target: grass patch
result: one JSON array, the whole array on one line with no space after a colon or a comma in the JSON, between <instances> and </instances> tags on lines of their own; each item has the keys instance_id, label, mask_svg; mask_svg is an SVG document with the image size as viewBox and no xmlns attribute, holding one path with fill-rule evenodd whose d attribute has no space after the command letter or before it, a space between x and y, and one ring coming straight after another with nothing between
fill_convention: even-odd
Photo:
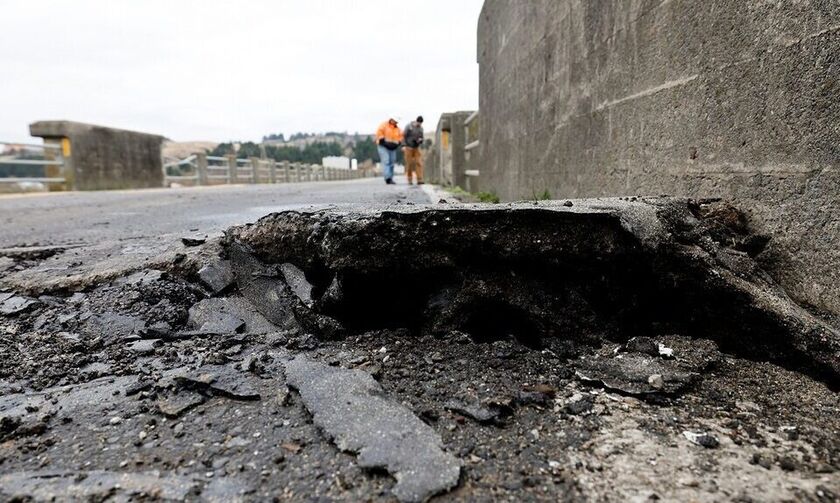
<instances>
[{"instance_id":1,"label":"grass patch","mask_svg":"<svg viewBox=\"0 0 840 503\"><path fill-rule=\"evenodd\" d=\"M476 193L471 193L457 186L453 186L451 187L446 187L447 191L459 200L463 202L478 202L495 204L500 202L499 196L494 192L487 192L483 191Z\"/></svg>"},{"instance_id":2,"label":"grass patch","mask_svg":"<svg viewBox=\"0 0 840 503\"><path fill-rule=\"evenodd\" d=\"M545 188L543 192L538 194L534 189L532 195L534 201L549 200L553 199L552 198L550 192L546 189Z\"/></svg>"},{"instance_id":3,"label":"grass patch","mask_svg":"<svg viewBox=\"0 0 840 503\"><path fill-rule=\"evenodd\" d=\"M486 192L482 191L477 193L475 195L480 202L487 203L491 203L496 204L500 202L500 197L494 192Z\"/></svg>"}]
</instances>

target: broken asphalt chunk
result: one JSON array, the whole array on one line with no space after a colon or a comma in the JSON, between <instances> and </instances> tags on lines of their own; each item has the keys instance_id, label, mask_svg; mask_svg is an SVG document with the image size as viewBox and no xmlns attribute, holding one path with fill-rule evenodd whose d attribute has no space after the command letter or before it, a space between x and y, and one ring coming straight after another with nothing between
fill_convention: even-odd
<instances>
[{"instance_id":1,"label":"broken asphalt chunk","mask_svg":"<svg viewBox=\"0 0 840 503\"><path fill-rule=\"evenodd\" d=\"M233 284L235 280L231 266L229 261L216 258L205 265L198 271L198 275L201 281L215 294L221 293Z\"/></svg>"},{"instance_id":2,"label":"broken asphalt chunk","mask_svg":"<svg viewBox=\"0 0 840 503\"><path fill-rule=\"evenodd\" d=\"M259 379L250 373L237 369L232 365L205 365L193 371L184 371L172 376L174 382L196 389L206 389L216 394L231 398L242 400L256 400L260 398L258 387Z\"/></svg>"},{"instance_id":3,"label":"broken asphalt chunk","mask_svg":"<svg viewBox=\"0 0 840 503\"><path fill-rule=\"evenodd\" d=\"M311 288L301 270L291 264L271 265L264 264L258 259L244 246L234 243L230 247L231 260L238 287L243 296L251 302L255 308L271 322L283 329L297 330L301 327L324 338L334 338L343 331L343 326L335 319L322 313L317 313L310 309L311 299L306 303L306 298L310 296ZM294 284L294 288L287 283L287 274Z\"/></svg>"},{"instance_id":4,"label":"broken asphalt chunk","mask_svg":"<svg viewBox=\"0 0 840 503\"><path fill-rule=\"evenodd\" d=\"M446 402L444 408L451 411L474 420L483 424L491 424L495 423L501 418L503 414L501 409L497 407L487 406L475 403L469 403L462 401L453 399Z\"/></svg>"},{"instance_id":5,"label":"broken asphalt chunk","mask_svg":"<svg viewBox=\"0 0 840 503\"><path fill-rule=\"evenodd\" d=\"M145 329L145 321L139 318L133 316L123 315L111 312L93 315L85 321L84 330L88 333L94 336L102 336L109 340L137 338L141 332Z\"/></svg>"},{"instance_id":6,"label":"broken asphalt chunk","mask_svg":"<svg viewBox=\"0 0 840 503\"><path fill-rule=\"evenodd\" d=\"M156 405L159 412L164 415L171 418L176 418L196 406L204 403L206 397L197 391L187 390L179 390L175 393L172 393L157 400Z\"/></svg>"},{"instance_id":7,"label":"broken asphalt chunk","mask_svg":"<svg viewBox=\"0 0 840 503\"><path fill-rule=\"evenodd\" d=\"M274 332L277 328L257 311L249 302L239 297L205 299L193 305L189 310L188 325L200 333L225 334L231 334L240 331L249 334L260 334Z\"/></svg>"},{"instance_id":8,"label":"broken asphalt chunk","mask_svg":"<svg viewBox=\"0 0 840 503\"><path fill-rule=\"evenodd\" d=\"M134 341L128 345L128 349L140 355L146 355L153 354L156 347L160 345L161 343L160 339L141 339L143 340Z\"/></svg>"},{"instance_id":9,"label":"broken asphalt chunk","mask_svg":"<svg viewBox=\"0 0 840 503\"><path fill-rule=\"evenodd\" d=\"M313 303L312 296L312 286L306 278L304 272L292 263L285 263L279 266L287 284L304 305L311 308Z\"/></svg>"},{"instance_id":10,"label":"broken asphalt chunk","mask_svg":"<svg viewBox=\"0 0 840 503\"><path fill-rule=\"evenodd\" d=\"M684 371L675 366L668 365L661 359L638 353L632 353L609 358L589 357L581 360L576 363L577 368L576 373L577 377L584 381L601 383L606 388L630 394L645 394L662 392L669 393L675 393L693 382L700 375L694 372ZM652 376L660 376L656 379L651 379Z\"/></svg>"},{"instance_id":11,"label":"broken asphalt chunk","mask_svg":"<svg viewBox=\"0 0 840 503\"><path fill-rule=\"evenodd\" d=\"M659 347L662 343L656 343L651 339L642 344L631 342L643 339L637 337L624 347L625 351L639 348L644 352L616 352L604 347L595 354L585 356L575 362L576 376L583 381L597 383L609 389L624 393L638 395L657 393L671 394L679 392L696 381L707 367L719 359L720 354L715 343L708 340L674 336L667 336L662 339L670 346L677 348L680 355L680 359L673 359L661 354Z\"/></svg>"},{"instance_id":12,"label":"broken asphalt chunk","mask_svg":"<svg viewBox=\"0 0 840 503\"><path fill-rule=\"evenodd\" d=\"M397 481L392 493L402 502L421 502L434 495L452 488L459 482L460 464L456 458L443 450L442 442L437 433L403 406L387 398L380 385L368 374L360 370L333 367L299 356L285 364L288 384L298 390L305 406L313 416L313 421L329 435L341 450L358 453L358 465L367 468L385 468Z\"/></svg>"},{"instance_id":13,"label":"broken asphalt chunk","mask_svg":"<svg viewBox=\"0 0 840 503\"><path fill-rule=\"evenodd\" d=\"M37 300L31 298L12 294L4 293L0 295L0 314L7 315L12 315L21 313L39 303Z\"/></svg>"}]
</instances>

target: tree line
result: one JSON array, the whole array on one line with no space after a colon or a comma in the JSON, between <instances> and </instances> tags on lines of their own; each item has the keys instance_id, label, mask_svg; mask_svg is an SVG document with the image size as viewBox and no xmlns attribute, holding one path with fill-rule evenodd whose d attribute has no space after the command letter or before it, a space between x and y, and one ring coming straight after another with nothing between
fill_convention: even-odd
<instances>
[{"instance_id":1,"label":"tree line","mask_svg":"<svg viewBox=\"0 0 840 503\"><path fill-rule=\"evenodd\" d=\"M323 157L348 155L349 157L357 159L360 164L368 160L378 162L378 155L375 143L372 138L364 138L349 144L345 147L337 142L323 142L317 141L301 147L290 145L282 145L278 146L270 145L265 146L266 157L279 161L298 162L309 164L320 164ZM253 142L242 142L237 153L237 158L261 157L260 145ZM214 156L225 156L234 152L233 142L227 142L220 144L207 154ZM402 154L401 150L398 154L398 163Z\"/></svg>"}]
</instances>

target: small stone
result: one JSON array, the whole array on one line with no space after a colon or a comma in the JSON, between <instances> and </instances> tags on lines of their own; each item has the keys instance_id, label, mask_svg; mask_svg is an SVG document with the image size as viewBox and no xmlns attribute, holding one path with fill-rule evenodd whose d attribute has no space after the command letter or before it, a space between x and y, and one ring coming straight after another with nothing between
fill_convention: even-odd
<instances>
[{"instance_id":1,"label":"small stone","mask_svg":"<svg viewBox=\"0 0 840 503\"><path fill-rule=\"evenodd\" d=\"M697 433L688 431L684 431L683 436L691 442L697 445L701 446L705 448L715 448L719 445L719 441L714 435L707 433Z\"/></svg>"},{"instance_id":2,"label":"small stone","mask_svg":"<svg viewBox=\"0 0 840 503\"><path fill-rule=\"evenodd\" d=\"M292 453L296 454L301 451L302 447L299 444L295 443L287 442L287 443L280 444L282 448Z\"/></svg>"},{"instance_id":3,"label":"small stone","mask_svg":"<svg viewBox=\"0 0 840 503\"><path fill-rule=\"evenodd\" d=\"M583 396L579 394L576 394L564 406L564 410L567 414L574 415L578 415L586 413L592 410L594 404L591 396Z\"/></svg>"},{"instance_id":4,"label":"small stone","mask_svg":"<svg viewBox=\"0 0 840 503\"><path fill-rule=\"evenodd\" d=\"M500 411L478 404L462 402L458 400L452 399L445 404L446 409L484 424L495 423L500 417Z\"/></svg>"},{"instance_id":5,"label":"small stone","mask_svg":"<svg viewBox=\"0 0 840 503\"><path fill-rule=\"evenodd\" d=\"M750 464L758 465L768 470L771 469L772 465L771 459L759 453L754 453L750 461Z\"/></svg>"},{"instance_id":6,"label":"small stone","mask_svg":"<svg viewBox=\"0 0 840 503\"><path fill-rule=\"evenodd\" d=\"M624 351L629 352L636 352L646 354L652 356L659 356L659 350L656 342L649 337L639 336L631 339L624 345Z\"/></svg>"},{"instance_id":7,"label":"small stone","mask_svg":"<svg viewBox=\"0 0 840 503\"><path fill-rule=\"evenodd\" d=\"M278 405L283 406L288 405L291 397L290 389L284 385L278 389L277 394L277 401Z\"/></svg>"},{"instance_id":8,"label":"small stone","mask_svg":"<svg viewBox=\"0 0 840 503\"><path fill-rule=\"evenodd\" d=\"M664 388L664 381L662 375L658 374L653 374L648 377L648 382L650 386L656 389L660 389Z\"/></svg>"},{"instance_id":9,"label":"small stone","mask_svg":"<svg viewBox=\"0 0 840 503\"><path fill-rule=\"evenodd\" d=\"M206 242L206 238L192 237L182 237L181 240L184 245L188 247L192 247L201 245Z\"/></svg>"},{"instance_id":10,"label":"small stone","mask_svg":"<svg viewBox=\"0 0 840 503\"><path fill-rule=\"evenodd\" d=\"M154 353L155 349L160 343L160 339L142 339L131 343L127 346L129 350L134 352L139 355L148 355Z\"/></svg>"},{"instance_id":11,"label":"small stone","mask_svg":"<svg viewBox=\"0 0 840 503\"><path fill-rule=\"evenodd\" d=\"M141 440L143 440L147 438L148 434L145 430L143 430L139 432L138 437Z\"/></svg>"},{"instance_id":12,"label":"small stone","mask_svg":"<svg viewBox=\"0 0 840 503\"><path fill-rule=\"evenodd\" d=\"M830 464L819 462L814 467L814 472L822 474L834 473L835 469Z\"/></svg>"},{"instance_id":13,"label":"small stone","mask_svg":"<svg viewBox=\"0 0 840 503\"><path fill-rule=\"evenodd\" d=\"M779 460L779 466L785 471L795 471L797 468L797 463L793 458L785 456Z\"/></svg>"},{"instance_id":14,"label":"small stone","mask_svg":"<svg viewBox=\"0 0 840 503\"><path fill-rule=\"evenodd\" d=\"M673 349L666 346L660 343L658 345L658 349L659 355L665 358L673 358Z\"/></svg>"},{"instance_id":15,"label":"small stone","mask_svg":"<svg viewBox=\"0 0 840 503\"><path fill-rule=\"evenodd\" d=\"M114 417L113 417L109 420L109 424L114 425L122 424L123 420L121 417L117 416Z\"/></svg>"}]
</instances>

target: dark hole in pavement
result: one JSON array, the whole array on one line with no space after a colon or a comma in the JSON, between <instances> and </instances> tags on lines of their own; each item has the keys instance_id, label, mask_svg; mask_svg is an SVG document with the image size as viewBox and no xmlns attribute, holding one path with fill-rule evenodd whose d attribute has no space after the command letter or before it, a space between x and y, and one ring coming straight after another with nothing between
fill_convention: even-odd
<instances>
[{"instance_id":1,"label":"dark hole in pavement","mask_svg":"<svg viewBox=\"0 0 840 503\"><path fill-rule=\"evenodd\" d=\"M707 219L686 200L656 199L638 204L595 204L588 208L576 205L574 210L523 205L513 208L461 209L335 214L328 211L306 214L291 212L271 215L250 226L231 230L229 236L265 264L291 263L305 271L313 286L313 312L332 318L349 331L404 327L415 333L468 332L475 341L490 341L511 336L536 349L551 337L598 346L606 339L621 343L633 337L675 334L714 340L725 350L754 360L772 360L830 381L837 370L837 359L829 349L833 329L789 300L742 247L757 240L743 227L741 218L719 221Z\"/></svg>"},{"instance_id":2,"label":"dark hole in pavement","mask_svg":"<svg viewBox=\"0 0 840 503\"><path fill-rule=\"evenodd\" d=\"M542 349L542 334L537 324L532 321L528 314L503 303L490 301L481 304L470 310L469 315L463 328L475 342L490 342L512 338L523 345L532 349Z\"/></svg>"}]
</instances>

